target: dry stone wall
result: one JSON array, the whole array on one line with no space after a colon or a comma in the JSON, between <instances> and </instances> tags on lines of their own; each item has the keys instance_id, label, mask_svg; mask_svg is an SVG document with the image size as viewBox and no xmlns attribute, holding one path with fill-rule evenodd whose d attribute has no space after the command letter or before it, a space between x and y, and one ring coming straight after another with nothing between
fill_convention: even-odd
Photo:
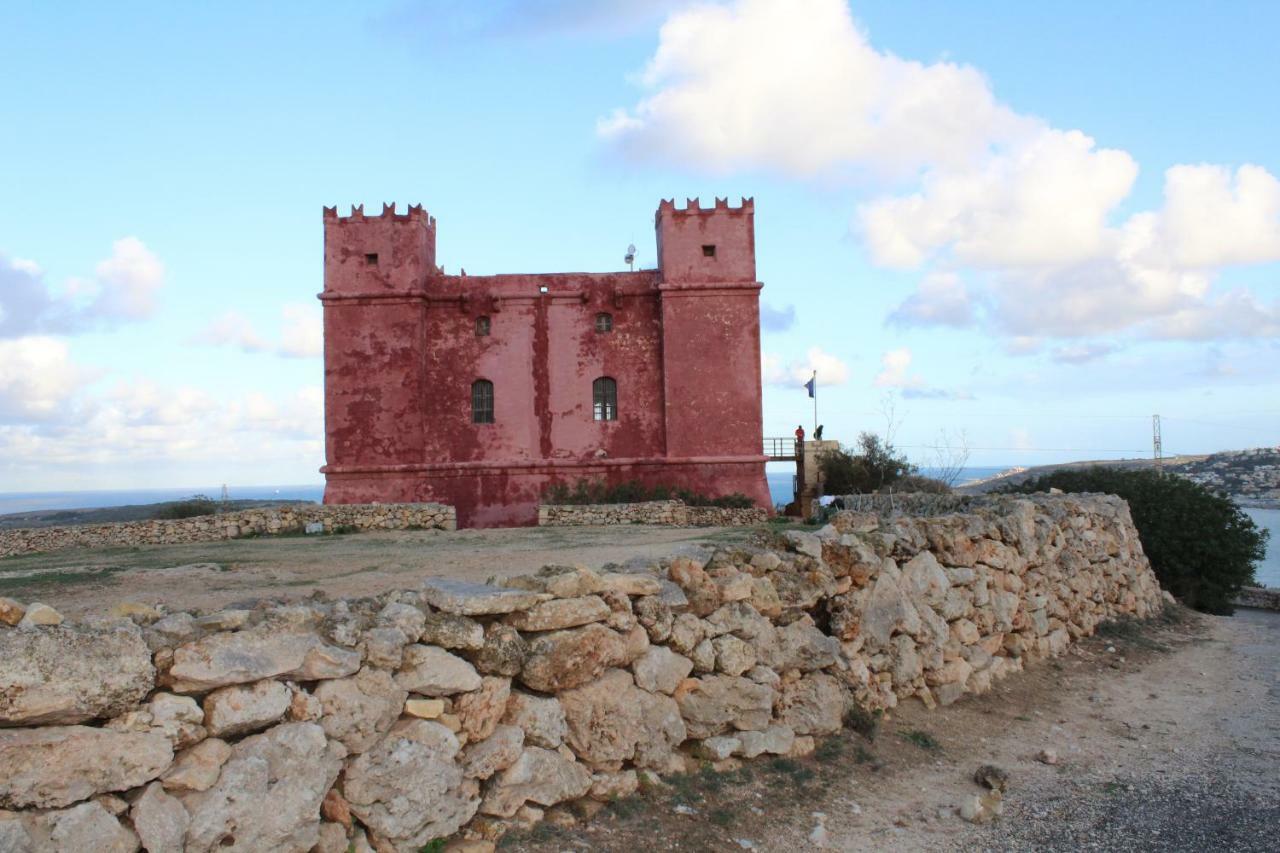
<instances>
[{"instance_id":1,"label":"dry stone wall","mask_svg":"<svg viewBox=\"0 0 1280 853\"><path fill-rule=\"evenodd\" d=\"M313 532L333 532L339 530L430 529L456 530L456 516L454 507L424 502L420 504L324 505L295 505L247 510L175 520L153 520L59 527L27 528L0 531L0 557L76 548L190 543L262 535L275 535L304 532L310 526Z\"/></svg>"},{"instance_id":2,"label":"dry stone wall","mask_svg":"<svg viewBox=\"0 0 1280 853\"><path fill-rule=\"evenodd\" d=\"M817 532L790 530L760 547L709 548L605 571L553 565L492 587L430 577L419 588L369 598L200 613L134 611L131 618L64 625L51 607L0 601L0 850L88 849L222 851L412 851L437 838L457 836L484 850L511 826L532 824L553 809L561 822L635 790L644 776L684 770L699 760L807 754L853 710L889 707L913 697L930 706L989 689L994 681L1064 649L1108 618L1153 615L1164 603L1123 501L1106 496L996 498L967 505L965 512L924 517L845 512Z\"/></svg>"},{"instance_id":3,"label":"dry stone wall","mask_svg":"<svg viewBox=\"0 0 1280 853\"><path fill-rule=\"evenodd\" d=\"M762 523L768 520L768 511L757 507L737 508L690 506L678 500L629 503L581 505L543 505L539 507L539 526L565 526L643 524L686 526L748 526Z\"/></svg>"}]
</instances>

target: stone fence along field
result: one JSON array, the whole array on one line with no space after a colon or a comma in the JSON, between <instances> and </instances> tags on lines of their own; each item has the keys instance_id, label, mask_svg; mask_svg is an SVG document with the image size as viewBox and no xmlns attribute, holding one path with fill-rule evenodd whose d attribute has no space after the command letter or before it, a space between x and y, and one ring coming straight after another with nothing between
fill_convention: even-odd
<instances>
[{"instance_id":1,"label":"stone fence along field","mask_svg":"<svg viewBox=\"0 0 1280 853\"><path fill-rule=\"evenodd\" d=\"M68 625L47 605L0 600L0 850L295 851L417 851L434 839L458 836L485 850L511 826L528 826L552 811L563 822L702 760L808 754L853 711L890 707L912 697L930 707L981 691L1036 660L1060 653L1106 619L1154 615L1164 602L1123 501L1107 496L1000 497L969 503L962 513L916 516L844 512L817 532L785 530L766 546L722 547L608 571L554 565L493 587L429 577L416 589L366 598L193 613L134 609L129 617Z\"/></svg>"},{"instance_id":2,"label":"stone fence along field","mask_svg":"<svg viewBox=\"0 0 1280 853\"><path fill-rule=\"evenodd\" d=\"M689 526L747 526L764 523L768 520L768 511L757 507L729 508L709 506L690 506L678 500L629 503L576 505L540 505L538 516L538 526L569 526L635 524L655 524Z\"/></svg>"},{"instance_id":3,"label":"stone fence along field","mask_svg":"<svg viewBox=\"0 0 1280 853\"><path fill-rule=\"evenodd\" d=\"M153 520L59 527L23 528L0 531L0 557L73 548L175 544L237 538L247 536L301 533L310 525L319 525L317 532L333 532L339 530L426 529L454 530L456 526L454 507L427 503L421 504L324 505L290 505L171 520Z\"/></svg>"}]
</instances>

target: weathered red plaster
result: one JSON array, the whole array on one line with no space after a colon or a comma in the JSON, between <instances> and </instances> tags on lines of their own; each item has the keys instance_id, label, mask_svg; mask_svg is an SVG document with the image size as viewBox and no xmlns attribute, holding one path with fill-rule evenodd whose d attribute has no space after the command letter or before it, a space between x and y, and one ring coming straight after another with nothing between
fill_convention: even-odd
<instances>
[{"instance_id":1,"label":"weathered red plaster","mask_svg":"<svg viewBox=\"0 0 1280 853\"><path fill-rule=\"evenodd\" d=\"M758 308L752 199L733 209L724 199L704 210L692 199L684 210L664 200L655 215L659 269L634 272L474 276L445 275L435 263L436 222L419 205L400 215L388 204L381 215L367 217L359 207L347 218L326 207L324 304L326 404L326 503L437 501L456 506L460 526L533 525L540 496L550 484L589 478L683 487L714 496L740 492L768 508L762 436ZM594 421L592 383L604 375L617 380L618 420ZM472 424L471 385L477 378L493 381L495 424ZM613 331L596 332L595 317L602 312L613 316ZM490 335L476 335L476 320L490 317Z\"/></svg>"}]
</instances>

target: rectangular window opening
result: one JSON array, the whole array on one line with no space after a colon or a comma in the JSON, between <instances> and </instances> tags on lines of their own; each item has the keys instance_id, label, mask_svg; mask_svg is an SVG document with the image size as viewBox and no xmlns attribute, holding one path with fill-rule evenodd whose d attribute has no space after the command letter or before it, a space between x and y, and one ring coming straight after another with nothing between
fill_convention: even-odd
<instances>
[{"instance_id":1,"label":"rectangular window opening","mask_svg":"<svg viewBox=\"0 0 1280 853\"><path fill-rule=\"evenodd\" d=\"M714 258L716 255L716 246L712 244L710 245L702 245L702 252L705 257L710 257Z\"/></svg>"},{"instance_id":2,"label":"rectangular window opening","mask_svg":"<svg viewBox=\"0 0 1280 853\"><path fill-rule=\"evenodd\" d=\"M364 257L366 265L372 266L376 266L378 262L378 253L366 253Z\"/></svg>"},{"instance_id":3,"label":"rectangular window opening","mask_svg":"<svg viewBox=\"0 0 1280 853\"><path fill-rule=\"evenodd\" d=\"M543 294L548 293L549 289L547 285L541 285L539 288L539 292Z\"/></svg>"}]
</instances>

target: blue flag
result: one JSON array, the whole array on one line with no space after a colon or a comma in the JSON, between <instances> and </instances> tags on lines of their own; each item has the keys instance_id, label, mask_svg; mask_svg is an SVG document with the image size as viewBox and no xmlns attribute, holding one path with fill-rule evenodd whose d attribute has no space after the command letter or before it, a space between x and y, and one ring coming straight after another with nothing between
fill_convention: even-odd
<instances>
[{"instance_id":1,"label":"blue flag","mask_svg":"<svg viewBox=\"0 0 1280 853\"><path fill-rule=\"evenodd\" d=\"M810 398L814 398L816 395L816 375L808 381L804 386L806 389Z\"/></svg>"}]
</instances>

